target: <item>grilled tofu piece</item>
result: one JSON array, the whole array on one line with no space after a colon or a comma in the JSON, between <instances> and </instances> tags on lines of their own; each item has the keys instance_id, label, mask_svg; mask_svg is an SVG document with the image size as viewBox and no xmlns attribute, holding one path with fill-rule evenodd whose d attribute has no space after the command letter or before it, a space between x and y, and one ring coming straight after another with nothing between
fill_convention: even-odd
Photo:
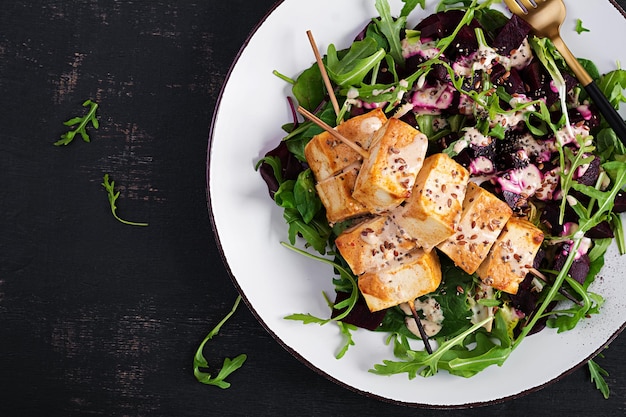
<instances>
[{"instance_id":1,"label":"grilled tofu piece","mask_svg":"<svg viewBox=\"0 0 626 417\"><path fill-rule=\"evenodd\" d=\"M316 185L316 189L324 207L326 208L326 216L329 223L333 224L341 221L368 214L368 209L361 203L352 197L352 193L354 186L360 167L360 163L355 163L337 175L328 178L320 182Z\"/></svg>"},{"instance_id":2,"label":"grilled tofu piece","mask_svg":"<svg viewBox=\"0 0 626 417\"><path fill-rule=\"evenodd\" d=\"M386 267L391 263L405 255L416 247L415 243L403 236L399 228L386 216L376 216L354 226L340 234L335 241L337 248L352 270L355 275L360 275L367 271L376 271Z\"/></svg>"},{"instance_id":3,"label":"grilled tofu piece","mask_svg":"<svg viewBox=\"0 0 626 417\"><path fill-rule=\"evenodd\" d=\"M426 158L417 178L411 195L404 204L393 211L391 215L395 222L426 251L430 251L438 244L453 234L461 215L463 202L469 178L469 172L446 154L438 153Z\"/></svg>"},{"instance_id":4,"label":"grilled tofu piece","mask_svg":"<svg viewBox=\"0 0 626 417\"><path fill-rule=\"evenodd\" d=\"M436 251L426 252L418 248L397 260L389 267L383 270L364 273L358 280L359 288L371 312L378 311L410 301L436 290L440 284L442 276L440 263Z\"/></svg>"},{"instance_id":5,"label":"grilled tofu piece","mask_svg":"<svg viewBox=\"0 0 626 417\"><path fill-rule=\"evenodd\" d=\"M487 256L489 251L512 214L511 208L505 203L492 194L473 182L469 182L464 199L462 213L454 234L436 246L445 254L460 268L472 275Z\"/></svg>"},{"instance_id":6,"label":"grilled tofu piece","mask_svg":"<svg viewBox=\"0 0 626 417\"><path fill-rule=\"evenodd\" d=\"M329 132L322 132L311 139L305 148L305 157L317 181L320 182L340 172L354 163L361 160L361 156L347 145L335 138ZM380 108L365 114L351 118L337 126L336 130L348 139L367 150L370 145L370 141L372 134L382 127L388 119Z\"/></svg>"},{"instance_id":7,"label":"grilled tofu piece","mask_svg":"<svg viewBox=\"0 0 626 417\"><path fill-rule=\"evenodd\" d=\"M373 135L369 151L369 157L364 161L356 181L353 197L365 205L374 214L379 214L395 208L410 196L417 175L423 164L428 144L428 140L426 136L408 124L392 117L386 124Z\"/></svg>"},{"instance_id":8,"label":"grilled tofu piece","mask_svg":"<svg viewBox=\"0 0 626 417\"><path fill-rule=\"evenodd\" d=\"M543 232L526 219L511 217L506 224L497 240L492 247L487 257L476 271L484 284L511 294L516 294L520 283L524 280L534 262L535 257L544 239Z\"/></svg>"}]
</instances>

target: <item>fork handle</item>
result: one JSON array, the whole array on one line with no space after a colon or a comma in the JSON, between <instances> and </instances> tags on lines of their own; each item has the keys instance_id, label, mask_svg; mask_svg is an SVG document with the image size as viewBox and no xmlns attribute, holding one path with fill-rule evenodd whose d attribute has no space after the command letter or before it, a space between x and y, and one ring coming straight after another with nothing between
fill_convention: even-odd
<instances>
[{"instance_id":1,"label":"fork handle","mask_svg":"<svg viewBox=\"0 0 626 417\"><path fill-rule=\"evenodd\" d=\"M561 54L589 95L609 125L614 131L619 139L626 145L626 123L622 117L615 109L608 100L591 77L574 56L560 36L555 36L550 39Z\"/></svg>"},{"instance_id":2,"label":"fork handle","mask_svg":"<svg viewBox=\"0 0 626 417\"><path fill-rule=\"evenodd\" d=\"M594 81L585 86L584 87L587 92L602 114L619 139L626 145L626 124L621 116L611 104Z\"/></svg>"}]
</instances>

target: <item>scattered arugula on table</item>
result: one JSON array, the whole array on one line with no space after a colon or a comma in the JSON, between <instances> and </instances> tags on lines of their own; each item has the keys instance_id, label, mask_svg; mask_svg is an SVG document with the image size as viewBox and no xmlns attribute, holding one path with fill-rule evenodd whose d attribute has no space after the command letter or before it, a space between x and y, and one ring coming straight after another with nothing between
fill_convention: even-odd
<instances>
[{"instance_id":1,"label":"scattered arugula on table","mask_svg":"<svg viewBox=\"0 0 626 417\"><path fill-rule=\"evenodd\" d=\"M608 376L608 372L598 365L596 361L592 359L588 361L588 367L590 374L591 378L591 382L595 383L596 388L601 392L605 399L608 399L610 395L610 390L608 385L604 377ZM601 354L597 356L603 358Z\"/></svg>"},{"instance_id":2,"label":"scattered arugula on table","mask_svg":"<svg viewBox=\"0 0 626 417\"><path fill-rule=\"evenodd\" d=\"M198 381L204 384L216 386L223 389L229 388L232 385L224 380L243 365L247 358L247 354L241 354L233 359L227 358L224 359L222 367L216 376L212 377L210 373L206 372L208 369L208 362L203 353L204 345L214 337L225 323L235 312L241 300L241 296L238 296L231 310L210 332L200 344L194 356L193 363L194 375Z\"/></svg>"},{"instance_id":3,"label":"scattered arugula on table","mask_svg":"<svg viewBox=\"0 0 626 417\"><path fill-rule=\"evenodd\" d=\"M125 224L135 226L148 226L148 223L131 222L123 219L118 216L117 211L116 202L121 192L115 190L115 182L109 179L109 174L104 174L102 186L106 189L108 195L108 199L110 204L111 211L115 219Z\"/></svg>"},{"instance_id":4,"label":"scattered arugula on table","mask_svg":"<svg viewBox=\"0 0 626 417\"><path fill-rule=\"evenodd\" d=\"M84 107L89 107L88 113L84 116L78 116L70 119L63 123L66 126L71 127L78 126L60 136L62 138L54 143L55 146L67 145L72 142L76 135L79 134L85 142L90 142L90 138L86 128L90 122L95 129L99 129L99 122L97 118L96 112L98 108L98 104L89 99L84 101L82 105Z\"/></svg>"}]
</instances>

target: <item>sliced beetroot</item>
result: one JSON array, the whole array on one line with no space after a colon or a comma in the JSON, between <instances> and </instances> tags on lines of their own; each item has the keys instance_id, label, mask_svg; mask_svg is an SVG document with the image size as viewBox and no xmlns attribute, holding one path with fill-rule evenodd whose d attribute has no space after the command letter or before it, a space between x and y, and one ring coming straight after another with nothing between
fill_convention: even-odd
<instances>
[{"instance_id":1,"label":"sliced beetroot","mask_svg":"<svg viewBox=\"0 0 626 417\"><path fill-rule=\"evenodd\" d=\"M610 225L607 221L603 221L588 231L585 235L587 237L593 239L614 238L614 233Z\"/></svg>"},{"instance_id":2,"label":"sliced beetroot","mask_svg":"<svg viewBox=\"0 0 626 417\"><path fill-rule=\"evenodd\" d=\"M460 22L464 15L464 12L459 10L450 10L452 11L434 13L425 18L415 26L415 30L421 31L420 35L422 39L428 39L432 40L436 39L440 39L451 34L452 32Z\"/></svg>"},{"instance_id":3,"label":"sliced beetroot","mask_svg":"<svg viewBox=\"0 0 626 417\"><path fill-rule=\"evenodd\" d=\"M582 123L586 126L591 130L599 126L601 122L601 117L598 109L593 103L588 105L582 105L577 108L569 109L568 114L569 114L570 122L573 124Z\"/></svg>"},{"instance_id":4,"label":"sliced beetroot","mask_svg":"<svg viewBox=\"0 0 626 417\"><path fill-rule=\"evenodd\" d=\"M520 284L516 294L511 294L509 297L511 301L511 305L518 310L522 312L527 316L531 314L535 310L538 298L538 294L533 289L533 276L529 274Z\"/></svg>"},{"instance_id":5,"label":"sliced beetroot","mask_svg":"<svg viewBox=\"0 0 626 417\"><path fill-rule=\"evenodd\" d=\"M515 15L507 22L496 36L491 46L502 55L510 55L512 51L518 48L531 31L531 27L523 20Z\"/></svg>"},{"instance_id":6,"label":"sliced beetroot","mask_svg":"<svg viewBox=\"0 0 626 417\"><path fill-rule=\"evenodd\" d=\"M552 88L552 78L539 61L535 59L525 68L521 71L521 75L526 83L527 94L534 99L544 99L548 107L551 106L559 100L559 95L557 91ZM562 72L562 75L565 81L567 91L569 91L579 83L573 76L566 72Z\"/></svg>"},{"instance_id":7,"label":"sliced beetroot","mask_svg":"<svg viewBox=\"0 0 626 417\"><path fill-rule=\"evenodd\" d=\"M443 12L439 12L429 16L416 25L415 30L420 30L422 39L441 39L451 34L461 21L465 13L460 10L451 10ZM447 53L448 56L452 59L457 56L470 54L476 50L478 45L474 29L481 26L474 18L469 24L461 28Z\"/></svg>"},{"instance_id":8,"label":"sliced beetroot","mask_svg":"<svg viewBox=\"0 0 626 417\"><path fill-rule=\"evenodd\" d=\"M386 314L386 310L371 313L363 297L359 297L355 305L348 315L341 321L362 328L369 330L375 330L380 326ZM349 298L350 294L343 292L337 292L336 297L335 304L343 301ZM333 310L332 317L336 317L345 310Z\"/></svg>"},{"instance_id":9,"label":"sliced beetroot","mask_svg":"<svg viewBox=\"0 0 626 417\"><path fill-rule=\"evenodd\" d=\"M626 193L625 193L621 191L619 192L618 192L615 198L614 203L613 212L617 213L621 213L626 212Z\"/></svg>"},{"instance_id":10,"label":"sliced beetroot","mask_svg":"<svg viewBox=\"0 0 626 417\"><path fill-rule=\"evenodd\" d=\"M569 276L581 284L584 284L590 269L590 257L586 254L580 254L573 262L569 270ZM555 255L553 266L553 270L560 271L563 267L571 249L571 245L565 242Z\"/></svg>"},{"instance_id":11,"label":"sliced beetroot","mask_svg":"<svg viewBox=\"0 0 626 417\"><path fill-rule=\"evenodd\" d=\"M297 179L299 173L303 171L305 167L288 149L285 141L280 141L279 145L275 148L266 153L265 157L272 156L278 157L282 165L281 174L284 180L293 180ZM274 171L270 165L266 163L262 163L259 169L260 173L268 188L269 194L273 198L280 185L274 175Z\"/></svg>"},{"instance_id":12,"label":"sliced beetroot","mask_svg":"<svg viewBox=\"0 0 626 417\"><path fill-rule=\"evenodd\" d=\"M524 82L520 75L518 70L514 68L507 70L502 64L498 63L491 68L490 81L499 86L502 86L508 94L525 94L526 91Z\"/></svg>"},{"instance_id":13,"label":"sliced beetroot","mask_svg":"<svg viewBox=\"0 0 626 417\"><path fill-rule=\"evenodd\" d=\"M599 157L596 156L593 160L584 171L582 175L578 176L575 178L577 182L584 185L591 186L595 185L598 179L600 172L600 166L601 162Z\"/></svg>"},{"instance_id":14,"label":"sliced beetroot","mask_svg":"<svg viewBox=\"0 0 626 417\"><path fill-rule=\"evenodd\" d=\"M540 220L543 226L547 228L552 236L559 236L563 234L564 228L559 222L560 214L560 201L552 201L546 203L541 213ZM566 207L564 219L564 224L576 222L578 218L569 205Z\"/></svg>"},{"instance_id":15,"label":"sliced beetroot","mask_svg":"<svg viewBox=\"0 0 626 417\"><path fill-rule=\"evenodd\" d=\"M473 153L473 157L475 158L480 156L485 157L491 160L495 160L496 154L496 145L497 141L493 139L489 144L484 146L480 146L475 144L470 144L470 148Z\"/></svg>"},{"instance_id":16,"label":"sliced beetroot","mask_svg":"<svg viewBox=\"0 0 626 417\"><path fill-rule=\"evenodd\" d=\"M507 190L503 190L501 193L503 197L505 202L508 204L511 209L516 210L527 206L527 198L517 193Z\"/></svg>"}]
</instances>

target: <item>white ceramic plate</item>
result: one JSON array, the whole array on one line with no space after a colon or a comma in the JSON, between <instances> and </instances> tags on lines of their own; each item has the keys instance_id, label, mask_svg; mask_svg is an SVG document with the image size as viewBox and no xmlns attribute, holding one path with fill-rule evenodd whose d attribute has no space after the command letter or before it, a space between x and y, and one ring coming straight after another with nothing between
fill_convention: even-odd
<instances>
[{"instance_id":1,"label":"white ceramic plate","mask_svg":"<svg viewBox=\"0 0 626 417\"><path fill-rule=\"evenodd\" d=\"M356 344L341 361L334 358L343 341L336 325L306 325L283 318L291 313L310 313L321 318L330 314L321 292L332 293L332 268L287 250L279 243L287 240L287 228L282 218L282 211L270 200L265 184L253 167L266 152L275 147L283 135L280 126L292 119L285 98L291 93L287 84L272 74L273 69L294 77L315 61L305 31L311 29L322 52L331 42L341 48L349 46L353 38L376 13L373 0L317 0L313 2L285 0L270 13L243 47L224 87L214 120L209 149L208 180L212 221L224 259L236 285L255 315L276 340L308 366L341 385L367 395L409 405L436 407L461 407L502 401L542 387L583 364L619 334L625 324L626 292L618 271L626 269L626 257L618 258L614 247L593 290L607 297L602 313L579 325L575 330L561 334L548 330L526 339L502 367L492 367L470 379L454 377L443 372L431 378L409 380L406 375L383 377L367 372L375 364L394 357L390 348L384 344L385 335L361 330L355 333ZM603 71L615 69L617 59L626 64L626 47L614 48L616 40L626 39L626 21L609 1L578 1L568 0L568 18L563 27L563 36L576 55L594 60ZM590 31L579 35L574 30L578 16ZM409 21L410 27L428 14L415 11ZM397 15L402 4L400 0L392 0L392 12Z\"/></svg>"}]
</instances>

